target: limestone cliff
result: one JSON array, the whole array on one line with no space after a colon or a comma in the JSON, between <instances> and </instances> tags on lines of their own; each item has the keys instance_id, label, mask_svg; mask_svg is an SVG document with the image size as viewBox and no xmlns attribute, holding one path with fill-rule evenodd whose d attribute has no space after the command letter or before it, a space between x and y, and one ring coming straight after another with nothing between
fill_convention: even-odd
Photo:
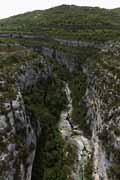
<instances>
[{"instance_id":1,"label":"limestone cliff","mask_svg":"<svg viewBox=\"0 0 120 180\"><path fill-rule=\"evenodd\" d=\"M63 6L42 12L37 11L0 21L0 123L0 180L80 180L120 180L120 175L120 90L120 54L119 31L119 10L108 10L89 8L83 8L71 6ZM17 22L19 17L24 24L24 27ZM105 17L102 21L98 21L97 17ZM63 17L64 12L64 21L59 17ZM58 19L55 19L57 13ZM80 17L74 21L77 16ZM54 17L52 20L48 17ZM83 17L84 21L80 18Z\"/></svg>"}]
</instances>

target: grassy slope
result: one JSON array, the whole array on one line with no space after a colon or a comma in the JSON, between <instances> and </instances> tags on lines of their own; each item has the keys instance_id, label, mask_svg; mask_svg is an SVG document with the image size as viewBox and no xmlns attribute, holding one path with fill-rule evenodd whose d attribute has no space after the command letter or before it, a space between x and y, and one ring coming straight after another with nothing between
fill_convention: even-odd
<instances>
[{"instance_id":1,"label":"grassy slope","mask_svg":"<svg viewBox=\"0 0 120 180\"><path fill-rule=\"evenodd\" d=\"M25 32L40 33L44 33L51 34L55 36L62 36L66 38L73 38L96 39L101 40L105 39L107 40L113 38L111 39L116 39L120 35L119 31L120 27L120 9L106 10L108 9L101 9L97 7L96 8L73 6L63 5L61 6L60 6L43 11L38 10L36 11L30 12L23 14L4 19L0 21L0 30L1 32L6 31L6 32L10 31Z\"/></svg>"}]
</instances>

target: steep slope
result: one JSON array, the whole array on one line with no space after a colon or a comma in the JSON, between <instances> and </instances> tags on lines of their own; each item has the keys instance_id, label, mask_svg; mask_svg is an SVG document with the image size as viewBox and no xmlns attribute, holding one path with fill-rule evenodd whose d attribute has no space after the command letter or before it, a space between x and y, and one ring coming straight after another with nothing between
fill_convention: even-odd
<instances>
[{"instance_id":1,"label":"steep slope","mask_svg":"<svg viewBox=\"0 0 120 180\"><path fill-rule=\"evenodd\" d=\"M1 72L0 81L0 131L1 135L0 152L0 175L3 180L64 180L77 180L81 179L88 180L120 180L119 168L120 160L120 64L120 49L119 34L120 22L119 18L120 14L119 8L111 10L96 8L71 6L63 5L44 11L36 11L23 14L0 21L0 68Z\"/></svg>"},{"instance_id":2,"label":"steep slope","mask_svg":"<svg viewBox=\"0 0 120 180\"><path fill-rule=\"evenodd\" d=\"M30 120L26 113L22 95L20 90L20 86L16 82L16 78L18 74L23 78L24 73L22 72L29 64L30 69L30 64L34 61L33 65L37 63L38 59L40 60L40 57L37 55L24 48L11 47L13 48L0 48L0 72L1 70L0 79L0 132L1 136L0 143L0 175L1 179L31 179L31 172L33 160L34 160L36 143L36 137L34 129L31 124ZM22 66L24 63L24 67ZM28 71L30 70L25 70Z\"/></svg>"}]
</instances>

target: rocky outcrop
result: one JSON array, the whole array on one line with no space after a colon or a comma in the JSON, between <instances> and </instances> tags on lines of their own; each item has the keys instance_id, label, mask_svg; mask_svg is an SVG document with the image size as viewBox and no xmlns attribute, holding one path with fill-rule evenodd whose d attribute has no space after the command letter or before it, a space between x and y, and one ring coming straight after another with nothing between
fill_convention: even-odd
<instances>
[{"instance_id":1,"label":"rocky outcrop","mask_svg":"<svg viewBox=\"0 0 120 180\"><path fill-rule=\"evenodd\" d=\"M47 81L47 80L51 75L51 68L49 64L42 56L39 60L39 58L23 65L19 68L19 71L15 74L17 75L16 82L17 80L17 85L19 86L22 91L30 91L36 84L41 82L42 81Z\"/></svg>"},{"instance_id":2,"label":"rocky outcrop","mask_svg":"<svg viewBox=\"0 0 120 180\"><path fill-rule=\"evenodd\" d=\"M85 165L88 163L88 159L91 157L92 149L91 143L90 140L85 137L84 136L82 130L79 129L74 123L72 119L72 113L73 109L72 104L71 92L67 83L65 85L65 90L68 102L68 104L66 110L61 113L60 121L59 126L60 131L62 135L62 136L66 143L72 144L76 149L76 160L75 158L73 165L72 163L71 173L70 177L74 180L83 179L85 179L84 173L85 169ZM68 153L70 152L65 152Z\"/></svg>"},{"instance_id":3,"label":"rocky outcrop","mask_svg":"<svg viewBox=\"0 0 120 180\"><path fill-rule=\"evenodd\" d=\"M1 139L0 146L1 144L0 159L0 168L1 172L0 174L3 179L10 180L16 179L27 180L31 179L31 173L32 165L34 158L36 146L36 137L35 132L32 126L29 118L26 114L24 104L21 93L18 89L16 97L13 98L15 99L8 100L2 103L3 109L4 107L4 112L1 112L0 117L0 129Z\"/></svg>"},{"instance_id":4,"label":"rocky outcrop","mask_svg":"<svg viewBox=\"0 0 120 180\"><path fill-rule=\"evenodd\" d=\"M6 180L15 180L13 179L22 180L31 180L31 176L32 168L36 150L37 140L40 134L40 123L36 118L32 124L31 117L26 112L22 94L25 91L30 91L32 87L38 83L47 79L50 74L50 68L47 67L43 58L39 58L30 62L24 63L15 74L15 79L10 85L8 89L7 84L5 79L0 81L0 97L1 101L0 112L0 132L1 136L0 143L1 148L0 153L0 177ZM45 66L43 67L44 71L41 71L41 65ZM13 88L14 92L10 90Z\"/></svg>"},{"instance_id":5,"label":"rocky outcrop","mask_svg":"<svg viewBox=\"0 0 120 180\"><path fill-rule=\"evenodd\" d=\"M42 47L41 52L43 55L44 56L48 58L52 58L56 60L58 63L63 64L68 68L70 72L73 72L76 68L77 56L73 55L72 56L69 54L63 52L56 49L54 49L46 47Z\"/></svg>"},{"instance_id":6,"label":"rocky outcrop","mask_svg":"<svg viewBox=\"0 0 120 180\"><path fill-rule=\"evenodd\" d=\"M96 64L94 68L90 70L90 67L85 67L83 68L84 72L88 77L88 85L85 97L86 97L86 103L88 111L87 114L87 120L91 129L92 133L93 153L93 177L95 180L106 179L104 180L111 179L115 178L116 180L119 175L115 174L115 169L111 174L111 167L114 169L112 164L114 164L119 161L119 156L118 158L117 154L115 160L113 157L118 150L119 149L115 147L115 145L120 143L118 141L119 137L119 133L115 134L116 130L120 129L119 122L118 123L119 115L119 104L118 100L120 95L118 89L120 79L119 74L117 70L119 68L118 61L115 59L119 56L117 52L114 48L111 48L112 54L112 58L107 59L108 57L102 52L104 51L100 52L103 53L99 60L96 60ZM112 112L113 108L115 109L116 115ZM113 55L115 60L114 63L113 61ZM114 115L111 116L111 111ZM115 68L112 69L111 66ZM117 164L115 167L117 168Z\"/></svg>"},{"instance_id":7,"label":"rocky outcrop","mask_svg":"<svg viewBox=\"0 0 120 180\"><path fill-rule=\"evenodd\" d=\"M110 41L101 42L103 41L98 42L100 41L86 41L80 40L64 39L60 38L51 36L51 37L48 35L38 34L40 35L28 34L24 34L18 33L20 34L10 33L11 34L7 33L5 34L0 33L0 38L5 39L3 38L18 39L24 39L22 40L26 39L31 40L43 41L48 42L53 44L54 43L59 43L57 44L66 46L75 47L79 47L88 48L105 49L111 49L111 47L115 46L119 46L119 40L118 42L114 42L109 40ZM45 50L44 47L43 50Z\"/></svg>"},{"instance_id":8,"label":"rocky outcrop","mask_svg":"<svg viewBox=\"0 0 120 180\"><path fill-rule=\"evenodd\" d=\"M101 104L101 100L100 100L98 95L94 89L93 87L91 90L89 89L87 89L86 96L87 106L89 106L88 111L88 119L92 121L91 124L92 137L93 155L93 178L96 180L104 179L106 180L108 179L107 174L107 169L109 165L109 164L106 157L106 153L104 147L102 146L102 142L100 140L98 136L98 132L99 132L103 125L103 122L104 120L101 113L102 113L100 108ZM92 89L94 92L91 91Z\"/></svg>"},{"instance_id":9,"label":"rocky outcrop","mask_svg":"<svg viewBox=\"0 0 120 180\"><path fill-rule=\"evenodd\" d=\"M5 38L18 39L30 39L39 40L37 39L42 40L48 40L49 37L44 35L38 35L28 34L24 34L18 33L20 34L14 33L10 32L12 33L3 33L5 34L1 33L0 34L0 38Z\"/></svg>"}]
</instances>

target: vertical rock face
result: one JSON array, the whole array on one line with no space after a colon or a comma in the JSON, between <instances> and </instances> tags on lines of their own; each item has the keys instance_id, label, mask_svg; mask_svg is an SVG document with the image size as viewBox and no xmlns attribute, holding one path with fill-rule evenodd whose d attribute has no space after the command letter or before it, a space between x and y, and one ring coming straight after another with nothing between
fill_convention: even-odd
<instances>
[{"instance_id":1,"label":"vertical rock face","mask_svg":"<svg viewBox=\"0 0 120 180\"><path fill-rule=\"evenodd\" d=\"M37 59L34 63L30 62L23 65L15 72L10 71L11 76L5 76L1 73L0 90L0 145L0 177L5 180L30 180L31 178L32 167L36 149L37 138L40 134L40 125L36 118L35 120L36 126L34 127L31 123L30 117L27 115L22 95L23 90L29 90L37 83L39 78L47 78L39 73L40 69L40 65L43 59Z\"/></svg>"},{"instance_id":2,"label":"vertical rock face","mask_svg":"<svg viewBox=\"0 0 120 180\"><path fill-rule=\"evenodd\" d=\"M70 72L72 72L76 69L76 65L75 61L77 60L77 56L72 55L72 56L63 52L59 50L46 47L42 47L41 50L41 52L45 57L50 58L54 58L58 63L63 64L68 68Z\"/></svg>"},{"instance_id":3,"label":"vertical rock face","mask_svg":"<svg viewBox=\"0 0 120 180\"><path fill-rule=\"evenodd\" d=\"M101 103L99 97L95 92L96 91L92 92L89 90L88 89L86 94L87 100L87 102L89 107L88 110L89 118L92 118L92 128L91 126L92 132L92 136L93 154L93 178L96 180L98 180L102 178L107 180L108 179L107 174L108 162L107 164L106 153L104 147L103 148L102 143L99 138L98 135L99 130L102 128L103 124L103 120L101 116L101 111L100 107ZM91 107L91 103L93 105L94 102L96 105L96 109L93 108L95 107Z\"/></svg>"},{"instance_id":4,"label":"vertical rock face","mask_svg":"<svg viewBox=\"0 0 120 180\"><path fill-rule=\"evenodd\" d=\"M119 161L119 157L116 153L117 150L119 155L119 153L118 146L119 148L119 133L115 133L118 132L120 128L119 119L119 100L120 94L118 89L119 89L120 76L118 71L119 67L119 63L117 59L118 59L119 55L116 50L113 48L111 49L112 53L112 57L107 53L109 52L103 53L100 57L100 59L96 60L96 64L94 68L91 72L90 68L84 70L88 77L88 87L86 93L86 101L88 109L88 120L91 125L90 125L92 133L93 155L93 178L96 180L103 179L107 180L108 179L117 179L119 175L115 171L115 166L117 170L117 162ZM115 158L112 156L116 156Z\"/></svg>"},{"instance_id":5,"label":"vertical rock face","mask_svg":"<svg viewBox=\"0 0 120 180\"><path fill-rule=\"evenodd\" d=\"M4 112L0 115L0 126L1 140L0 145L1 143L0 162L0 169L1 173L0 174L3 179L9 180L18 179L25 180L30 180L31 178L31 173L32 165L35 153L36 143L36 136L33 128L31 125L29 117L27 117L25 110L24 103L20 91L18 91L16 97L7 102L3 103L4 108Z\"/></svg>"}]
</instances>

